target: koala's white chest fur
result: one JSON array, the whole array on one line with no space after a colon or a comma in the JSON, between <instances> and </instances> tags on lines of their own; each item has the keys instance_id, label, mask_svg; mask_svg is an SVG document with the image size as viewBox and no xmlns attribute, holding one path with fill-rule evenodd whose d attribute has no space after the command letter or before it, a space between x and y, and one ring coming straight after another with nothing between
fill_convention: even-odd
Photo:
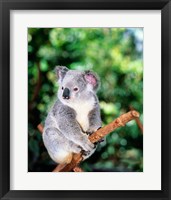
<instances>
[{"instance_id":1,"label":"koala's white chest fur","mask_svg":"<svg viewBox=\"0 0 171 200\"><path fill-rule=\"evenodd\" d=\"M77 103L73 103L70 105L76 112L76 119L82 128L85 132L88 130L89 126L89 120L88 116L89 112L93 109L95 101L93 100L95 99L91 99L87 101L81 101Z\"/></svg>"}]
</instances>

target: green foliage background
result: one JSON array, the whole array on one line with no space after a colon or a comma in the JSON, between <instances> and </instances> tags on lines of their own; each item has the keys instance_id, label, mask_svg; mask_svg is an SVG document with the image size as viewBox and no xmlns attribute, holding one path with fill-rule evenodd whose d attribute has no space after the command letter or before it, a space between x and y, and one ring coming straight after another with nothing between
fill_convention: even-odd
<instances>
[{"instance_id":1,"label":"green foliage background","mask_svg":"<svg viewBox=\"0 0 171 200\"><path fill-rule=\"evenodd\" d=\"M37 125L42 122L43 123L49 110L56 98L56 93L58 88L54 71L54 66L59 65L66 66L71 69L85 70L90 69L96 72L99 76L101 80L101 87L98 93L101 109L101 114L104 126L123 113L129 111L131 106L142 114L140 119L143 124L143 29L139 28L29 28L28 31L28 114L28 153L29 157L28 166L28 171L50 171L55 168L55 163L51 160L43 144L41 135L37 129ZM135 121L131 121L124 127L118 129L107 136L107 143L103 146L99 146L97 150L92 157L82 163L82 166L85 171L143 171L143 136Z\"/></svg>"}]
</instances>

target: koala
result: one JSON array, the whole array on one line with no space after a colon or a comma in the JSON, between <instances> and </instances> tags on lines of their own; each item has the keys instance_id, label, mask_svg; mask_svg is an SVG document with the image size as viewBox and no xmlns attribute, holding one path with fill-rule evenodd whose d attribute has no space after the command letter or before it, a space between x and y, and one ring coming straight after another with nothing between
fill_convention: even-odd
<instances>
[{"instance_id":1,"label":"koala","mask_svg":"<svg viewBox=\"0 0 171 200\"><path fill-rule=\"evenodd\" d=\"M73 153L78 153L83 152L83 158L84 160L91 156L95 152L96 146L88 140L88 136L94 132L102 126L99 103L96 93L100 83L98 76L94 72L88 71L70 70L64 66L57 66L56 69L56 73L59 85L59 88L57 94L57 99L47 116L45 123L43 134L43 141L46 148L50 156L56 163L61 164L66 164L70 163L72 159Z\"/></svg>"}]
</instances>

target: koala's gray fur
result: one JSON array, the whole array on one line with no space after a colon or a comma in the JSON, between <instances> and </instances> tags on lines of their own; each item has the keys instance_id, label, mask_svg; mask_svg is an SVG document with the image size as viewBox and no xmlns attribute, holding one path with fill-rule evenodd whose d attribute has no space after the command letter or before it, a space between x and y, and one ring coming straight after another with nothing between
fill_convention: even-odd
<instances>
[{"instance_id":1,"label":"koala's gray fur","mask_svg":"<svg viewBox=\"0 0 171 200\"><path fill-rule=\"evenodd\" d=\"M79 153L82 149L85 153L84 160L95 152L95 147L93 143L92 144L88 138L88 135L94 132L102 126L98 99L96 95L96 92L99 85L99 80L97 76L94 72L86 71L70 70L64 66L56 67L56 72L58 80L59 85L58 94L58 99L53 106L49 113L46 119L45 124L43 135L43 140L49 154L54 161L61 164L70 163L72 158L73 153Z\"/></svg>"}]
</instances>

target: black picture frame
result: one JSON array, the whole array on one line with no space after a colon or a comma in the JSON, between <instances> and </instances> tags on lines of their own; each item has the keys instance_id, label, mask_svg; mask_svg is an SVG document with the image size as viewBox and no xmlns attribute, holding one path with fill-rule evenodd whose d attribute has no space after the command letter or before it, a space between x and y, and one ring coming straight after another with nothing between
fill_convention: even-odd
<instances>
[{"instance_id":1,"label":"black picture frame","mask_svg":"<svg viewBox=\"0 0 171 200\"><path fill-rule=\"evenodd\" d=\"M48 0L0 0L0 44L2 44L0 48L0 178L0 195L1 199L62 199L90 199L134 199L156 199L167 200L171 199L171 175L170 171L171 167L171 138L170 134L171 126L170 119L171 109L170 105L171 95L171 82L169 78L171 78L171 33L171 2L168 0L104 0ZM162 106L161 104L162 112L162 131L161 129L162 137L162 188L161 190L119 191L43 191L32 191L28 190L22 191L10 190L10 10L54 10L56 9L76 9L81 10L86 9L93 10L161 10L162 24L162 72L161 76L162 80ZM157 114L157 107L156 109L156 113L151 114ZM156 74L152 74L153 77Z\"/></svg>"}]
</instances>

